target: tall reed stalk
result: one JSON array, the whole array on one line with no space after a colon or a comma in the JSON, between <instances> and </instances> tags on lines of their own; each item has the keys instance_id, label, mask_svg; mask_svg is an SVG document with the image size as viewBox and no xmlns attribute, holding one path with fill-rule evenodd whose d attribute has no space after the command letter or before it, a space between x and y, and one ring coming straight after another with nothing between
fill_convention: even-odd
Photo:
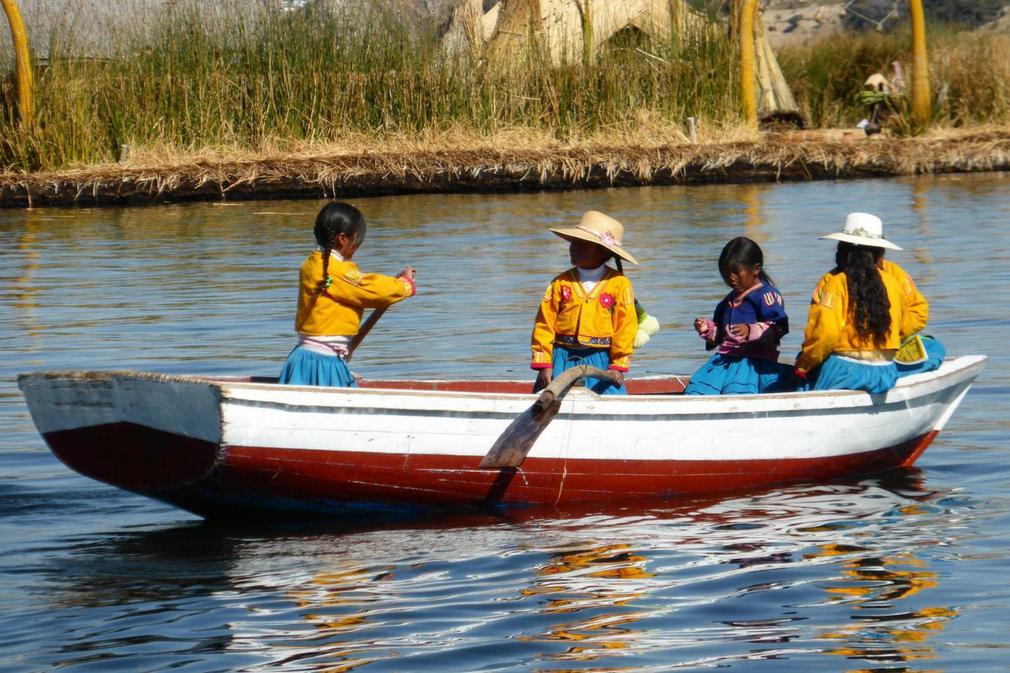
<instances>
[{"instance_id":1,"label":"tall reed stalk","mask_svg":"<svg viewBox=\"0 0 1010 673\"><path fill-rule=\"evenodd\" d=\"M691 116L714 125L738 126L735 53L721 32L658 43L631 31L615 38L604 52L589 60L577 53L567 65L555 66L535 47L513 56L512 67L499 69L442 55L435 27L414 27L372 8L374 3L351 3L355 16L342 15L323 2L311 3L304 12L269 11L246 0L219 0L217 4L179 0L152 11L152 0L132 0L145 5L112 31L117 41L100 52L84 46L72 30L59 30L47 48L48 58L37 68L36 125L26 130L16 124L13 87L0 81L0 167L18 171L46 170L115 161L122 144L173 160L209 149L254 154L334 145L349 135L379 144L390 139L491 135L523 128L555 141L585 140L618 128L633 138L666 133ZM811 126L851 126L866 114L854 97L865 76L909 55L907 35L836 36L824 43L778 51L783 69ZM941 121L956 125L1009 122L1010 38L994 36L966 38L931 28L932 90L947 94L937 113Z\"/></svg>"},{"instance_id":2,"label":"tall reed stalk","mask_svg":"<svg viewBox=\"0 0 1010 673\"><path fill-rule=\"evenodd\" d=\"M345 17L318 2L299 12L263 11L248 17L241 2L219 11L211 22L196 4L181 2L120 31L120 41L109 58L82 59L72 44L53 43L38 85L38 123L32 132L18 131L13 124L9 96L4 97L0 118L0 165L19 170L50 169L115 160L120 145L165 147L168 152L187 153L214 146L258 152L268 147L338 142L344 133L364 134L375 139L460 129L482 135L520 127L539 130L561 140L582 137L612 126L634 126L642 116L681 124L687 116L722 121L732 118L735 107L729 50L723 38L710 36L687 43L619 42L593 62L553 67L534 49L515 57L522 67L497 70L484 64L470 65L442 55L435 29L405 27L402 22L377 12L365 16Z\"/></svg>"}]
</instances>

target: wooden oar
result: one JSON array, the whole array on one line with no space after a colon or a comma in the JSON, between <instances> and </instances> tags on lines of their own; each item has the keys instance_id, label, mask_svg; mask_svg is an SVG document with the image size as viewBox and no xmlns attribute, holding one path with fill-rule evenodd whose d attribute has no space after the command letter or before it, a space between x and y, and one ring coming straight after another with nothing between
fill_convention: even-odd
<instances>
[{"instance_id":1,"label":"wooden oar","mask_svg":"<svg viewBox=\"0 0 1010 673\"><path fill-rule=\"evenodd\" d=\"M617 382L619 375L615 372L602 370L586 365L581 365L563 372L541 391L538 399L533 405L514 420L498 438L479 464L480 468L515 468L519 467L538 437L560 410L561 400L578 381L586 377L592 377Z\"/></svg>"},{"instance_id":2,"label":"wooden oar","mask_svg":"<svg viewBox=\"0 0 1010 673\"><path fill-rule=\"evenodd\" d=\"M388 306L374 309L367 319L360 327L356 335L350 341L348 345L348 352L344 359L345 361L349 361L354 352L389 307ZM395 277L400 278L406 272L414 273L412 269L409 267Z\"/></svg>"},{"instance_id":3,"label":"wooden oar","mask_svg":"<svg viewBox=\"0 0 1010 673\"><path fill-rule=\"evenodd\" d=\"M350 341L348 345L348 352L344 359L345 361L349 361L355 350L364 339L389 307L375 308L363 324L362 324L357 333Z\"/></svg>"}]
</instances>

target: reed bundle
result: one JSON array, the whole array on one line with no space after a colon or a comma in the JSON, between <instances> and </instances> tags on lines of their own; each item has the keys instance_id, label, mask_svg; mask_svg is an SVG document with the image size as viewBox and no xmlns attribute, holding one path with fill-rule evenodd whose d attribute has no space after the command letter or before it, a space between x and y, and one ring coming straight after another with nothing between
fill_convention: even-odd
<instances>
[{"instance_id":1,"label":"reed bundle","mask_svg":"<svg viewBox=\"0 0 1010 673\"><path fill-rule=\"evenodd\" d=\"M947 132L926 138L855 140L824 138L809 132L771 134L759 141L655 146L607 146L590 144L549 148L496 148L331 154L327 156L262 158L254 161L207 161L173 165L137 167L111 166L26 175L14 173L0 174L0 203L13 206L130 203L152 203L188 200L236 200L272 197L346 197L367 194L585 188L624 185L826 179L1010 169L1010 128L979 133Z\"/></svg>"}]
</instances>

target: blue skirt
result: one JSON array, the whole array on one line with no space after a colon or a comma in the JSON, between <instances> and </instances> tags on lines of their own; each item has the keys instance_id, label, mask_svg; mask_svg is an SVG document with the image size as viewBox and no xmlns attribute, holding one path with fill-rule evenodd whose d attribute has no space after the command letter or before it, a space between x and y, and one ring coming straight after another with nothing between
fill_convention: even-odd
<instances>
[{"instance_id":1,"label":"blue skirt","mask_svg":"<svg viewBox=\"0 0 1010 673\"><path fill-rule=\"evenodd\" d=\"M799 390L860 390L872 393L883 393L895 386L898 376L898 370L894 363L874 364L860 362L832 354L817 368L810 372L807 382Z\"/></svg>"},{"instance_id":2,"label":"blue skirt","mask_svg":"<svg viewBox=\"0 0 1010 673\"><path fill-rule=\"evenodd\" d=\"M782 385L788 382L791 368L787 365L760 358L730 356L716 353L692 375L689 383L684 391L684 395L709 395L754 394L778 391Z\"/></svg>"},{"instance_id":3,"label":"blue skirt","mask_svg":"<svg viewBox=\"0 0 1010 673\"><path fill-rule=\"evenodd\" d=\"M279 377L280 384L339 387L357 387L357 384L346 363L342 358L334 355L325 355L297 345L289 354Z\"/></svg>"},{"instance_id":4,"label":"blue skirt","mask_svg":"<svg viewBox=\"0 0 1010 673\"><path fill-rule=\"evenodd\" d=\"M561 373L576 366L585 364L605 371L610 365L609 352L605 349L584 349L555 345L553 351L553 376L556 377ZM624 384L618 386L607 380L588 377L585 380L585 387L600 395L628 395Z\"/></svg>"},{"instance_id":5,"label":"blue skirt","mask_svg":"<svg viewBox=\"0 0 1010 673\"><path fill-rule=\"evenodd\" d=\"M933 371L939 368L945 358L946 354L945 347L938 341L934 338L929 336L922 336L921 339L927 355L927 359L921 363L915 364L909 364L895 363L898 371L898 377L902 377L925 372Z\"/></svg>"}]
</instances>

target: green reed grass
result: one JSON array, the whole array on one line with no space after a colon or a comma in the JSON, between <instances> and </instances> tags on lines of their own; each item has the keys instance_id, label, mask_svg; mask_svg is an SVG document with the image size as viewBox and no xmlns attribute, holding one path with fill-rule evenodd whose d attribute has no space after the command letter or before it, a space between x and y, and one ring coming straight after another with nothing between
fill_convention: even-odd
<instances>
[{"instance_id":1,"label":"green reed grass","mask_svg":"<svg viewBox=\"0 0 1010 673\"><path fill-rule=\"evenodd\" d=\"M643 118L682 125L687 117L731 125L739 122L735 52L722 32L661 44L634 33L623 34L589 64L578 54L572 63L556 68L536 46L513 56L507 69L443 56L434 26L404 26L403 21L377 12L343 16L319 2L300 12L262 11L250 16L249 2L222 3L210 15L195 2L168 3L160 13L140 12L115 28L116 44L95 58L85 58L74 32L63 29L48 47L49 58L37 69L36 126L25 130L15 120L13 87L0 87L0 167L22 171L44 170L115 161L120 145L161 148L169 155L186 155L208 148L255 153L273 148L338 143L351 132L372 139L415 137L457 131L485 135L516 128L535 129L561 140L586 138L611 128L636 129ZM871 35L834 38L820 45L778 51L783 68L812 126L851 126L865 114L854 98L865 76L896 60L908 61L908 36ZM1007 44L994 38L963 40L951 35L932 38L934 93L946 81L947 99L938 114L956 124L1008 120L1010 106L1002 84L1009 78Z\"/></svg>"},{"instance_id":2,"label":"green reed grass","mask_svg":"<svg viewBox=\"0 0 1010 673\"><path fill-rule=\"evenodd\" d=\"M736 106L731 51L723 38L711 35L686 43L619 42L593 63L552 67L536 48L515 56L512 68L498 69L444 57L434 27L410 28L383 14L350 18L326 9L322 2L303 12L264 12L252 18L236 10L221 12L211 21L193 5L176 3L163 13L119 30L120 41L110 58L80 59L69 39L50 46L50 57L37 78L37 126L28 132L16 126L11 95L5 95L0 115L0 165L21 170L49 169L114 160L120 144L167 147L182 153L217 146L254 152L277 142L334 142L350 131L378 137L462 128L485 134L516 127L541 129L563 140L619 124L631 124L643 112L682 124L687 116L720 120L734 118Z\"/></svg>"}]
</instances>

